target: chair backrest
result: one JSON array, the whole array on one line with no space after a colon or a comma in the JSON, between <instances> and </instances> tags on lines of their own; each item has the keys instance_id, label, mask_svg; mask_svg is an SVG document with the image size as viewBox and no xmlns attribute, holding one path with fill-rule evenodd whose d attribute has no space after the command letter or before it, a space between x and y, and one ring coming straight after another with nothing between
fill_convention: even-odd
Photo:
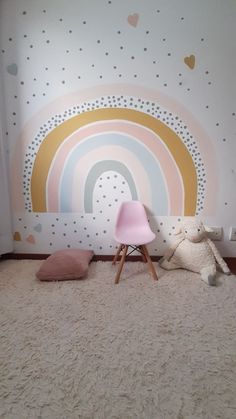
<instances>
[{"instance_id":1,"label":"chair backrest","mask_svg":"<svg viewBox=\"0 0 236 419\"><path fill-rule=\"evenodd\" d=\"M147 215L145 209L143 205L140 201L127 201L122 203L119 209L117 217L116 226L116 230L123 227L127 226L131 227L132 226L136 226L147 225L148 223Z\"/></svg>"}]
</instances>

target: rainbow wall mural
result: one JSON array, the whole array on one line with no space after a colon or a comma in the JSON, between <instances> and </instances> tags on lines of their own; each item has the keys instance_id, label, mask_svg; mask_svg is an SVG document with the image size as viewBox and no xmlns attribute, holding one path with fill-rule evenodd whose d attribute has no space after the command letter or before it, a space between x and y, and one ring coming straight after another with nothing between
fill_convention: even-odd
<instances>
[{"instance_id":1,"label":"rainbow wall mural","mask_svg":"<svg viewBox=\"0 0 236 419\"><path fill-rule=\"evenodd\" d=\"M192 216L204 210L207 203L207 192L209 182L206 178L207 169L205 164L204 149L198 143L187 125L175 114L160 107L160 103L152 102L138 98L123 96L104 96L83 102L49 118L40 128L37 135L25 144L25 160L23 176L23 186L24 206L27 211L61 213L76 212L93 213L93 196L96 183L101 175L110 171L120 174L128 185L132 199L139 199L152 210L153 215L177 215Z\"/></svg>"},{"instance_id":2,"label":"rainbow wall mural","mask_svg":"<svg viewBox=\"0 0 236 419\"><path fill-rule=\"evenodd\" d=\"M38 151L34 164L31 182L32 207L35 212L59 211L64 212L74 211L72 204L72 185L77 183L73 178L76 166L81 158L87 155L89 162L85 168L87 177L84 183L87 187L79 188L80 181L74 195L82 194L85 212L92 212L91 203L94 184L99 176L97 157L90 159L88 154L96 147L100 153L100 146L110 145L123 147L123 154L126 155L126 149L133 154L129 164L122 163L123 156L111 160L108 153L103 149L103 162L101 159L100 171L106 171L108 161L111 169L113 168L123 174L129 185L134 199L145 199L145 190L150 184L149 204L156 213L168 213L170 200L170 214L174 211L184 211L185 215L195 215L197 196L197 176L193 161L187 149L176 134L161 122L150 116L135 110L125 109L111 109L100 109L84 113L68 120L52 131L44 140ZM138 175L138 171L129 171L133 164L133 159L137 159L146 175L148 183ZM174 204L175 192L172 197L170 192L175 190L174 184L177 188L176 195L183 196L183 209ZM172 172L165 174L168 169L165 165L165 157L170 166L172 161ZM141 125L143 135L139 134L139 141L134 134L139 131ZM60 186L55 187L55 178L60 178ZM129 122L125 125L120 124L119 120ZM106 121L118 121L109 125ZM162 147L166 147L166 155L162 151ZM48 196L54 196L54 203ZM84 131L80 132L80 128L85 127ZM58 159L60 164L55 165ZM97 135L102 130L103 134ZM92 176L94 171L97 176ZM98 124L103 121L102 126ZM161 139L163 144L159 144Z\"/></svg>"}]
</instances>

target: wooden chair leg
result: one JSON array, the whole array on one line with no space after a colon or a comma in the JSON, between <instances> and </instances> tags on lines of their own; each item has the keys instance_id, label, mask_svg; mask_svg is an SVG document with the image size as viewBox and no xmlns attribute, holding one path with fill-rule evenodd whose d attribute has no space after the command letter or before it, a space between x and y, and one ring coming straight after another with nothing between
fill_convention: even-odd
<instances>
[{"instance_id":1,"label":"wooden chair leg","mask_svg":"<svg viewBox=\"0 0 236 419\"><path fill-rule=\"evenodd\" d=\"M121 259L119 266L118 271L116 275L115 282L115 284L118 284L120 279L120 275L124 264L128 248L128 246L126 245L123 246L123 251Z\"/></svg>"},{"instance_id":2,"label":"wooden chair leg","mask_svg":"<svg viewBox=\"0 0 236 419\"><path fill-rule=\"evenodd\" d=\"M143 247L144 246L139 246L139 250L141 254L142 259L144 263L147 263L147 259L144 252Z\"/></svg>"},{"instance_id":3,"label":"wooden chair leg","mask_svg":"<svg viewBox=\"0 0 236 419\"><path fill-rule=\"evenodd\" d=\"M119 257L121 251L123 247L123 244L120 244L117 251L116 256L115 254L114 258L112 262L112 266L113 264L114 266L117 261Z\"/></svg>"},{"instance_id":4,"label":"wooden chair leg","mask_svg":"<svg viewBox=\"0 0 236 419\"><path fill-rule=\"evenodd\" d=\"M144 245L143 246L142 245L143 251L146 257L147 261L148 264L151 272L154 279L154 280L158 280L157 274L151 259L146 246Z\"/></svg>"}]
</instances>

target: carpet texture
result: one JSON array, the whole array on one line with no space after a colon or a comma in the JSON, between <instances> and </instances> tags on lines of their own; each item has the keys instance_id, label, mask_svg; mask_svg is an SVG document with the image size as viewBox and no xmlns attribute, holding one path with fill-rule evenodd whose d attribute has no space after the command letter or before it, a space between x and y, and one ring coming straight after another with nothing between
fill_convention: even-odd
<instances>
[{"instance_id":1,"label":"carpet texture","mask_svg":"<svg viewBox=\"0 0 236 419\"><path fill-rule=\"evenodd\" d=\"M209 287L199 279L199 275L180 270L169 272L157 267L159 281L155 282L147 272L147 267L141 262L126 262L119 285L114 284L116 268L108 262L92 262L86 280L42 283L34 277L42 261L17 260L0 261L0 418L9 419L197 419L232 419L236 417L236 277L219 274L216 287Z\"/></svg>"}]
</instances>

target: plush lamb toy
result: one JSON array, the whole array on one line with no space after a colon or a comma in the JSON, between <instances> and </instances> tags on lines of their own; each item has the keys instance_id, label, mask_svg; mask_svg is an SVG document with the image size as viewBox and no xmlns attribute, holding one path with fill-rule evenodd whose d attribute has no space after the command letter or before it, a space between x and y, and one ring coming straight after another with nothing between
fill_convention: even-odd
<instances>
[{"instance_id":1,"label":"plush lamb toy","mask_svg":"<svg viewBox=\"0 0 236 419\"><path fill-rule=\"evenodd\" d=\"M200 273L201 279L209 285L216 285L216 265L218 263L225 274L230 274L230 271L213 242L207 237L207 232L212 231L208 228L203 226L203 223L195 219L190 219L183 222L179 231L175 233L178 237L177 241L168 249L159 263L164 269L170 270L180 268L186 269L195 272Z\"/></svg>"}]
</instances>

